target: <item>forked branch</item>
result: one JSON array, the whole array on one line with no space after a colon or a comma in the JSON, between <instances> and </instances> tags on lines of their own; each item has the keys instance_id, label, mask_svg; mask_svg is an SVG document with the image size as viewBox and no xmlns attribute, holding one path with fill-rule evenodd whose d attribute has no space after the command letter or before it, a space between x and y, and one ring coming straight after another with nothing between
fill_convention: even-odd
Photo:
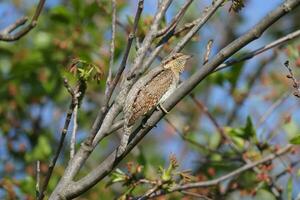
<instances>
[{"instance_id":1,"label":"forked branch","mask_svg":"<svg viewBox=\"0 0 300 200\"><path fill-rule=\"evenodd\" d=\"M11 41L15 41L19 39L24 36L36 26L38 19L44 6L46 0L40 0L38 5L35 11L34 15L29 23L23 27L22 26L28 21L28 17L23 17L19 19L14 23L9 26L2 31L0 33L0 40L9 42ZM21 27L20 30L19 30L14 33L13 32L20 27Z\"/></svg>"}]
</instances>

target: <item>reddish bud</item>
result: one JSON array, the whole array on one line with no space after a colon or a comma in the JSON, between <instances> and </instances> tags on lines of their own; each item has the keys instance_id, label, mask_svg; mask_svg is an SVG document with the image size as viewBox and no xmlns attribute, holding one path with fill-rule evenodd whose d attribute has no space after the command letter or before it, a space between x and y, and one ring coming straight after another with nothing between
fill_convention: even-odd
<instances>
[{"instance_id":1,"label":"reddish bud","mask_svg":"<svg viewBox=\"0 0 300 200\"><path fill-rule=\"evenodd\" d=\"M210 167L208 170L208 174L211 176L215 176L216 173L214 168Z\"/></svg>"}]
</instances>

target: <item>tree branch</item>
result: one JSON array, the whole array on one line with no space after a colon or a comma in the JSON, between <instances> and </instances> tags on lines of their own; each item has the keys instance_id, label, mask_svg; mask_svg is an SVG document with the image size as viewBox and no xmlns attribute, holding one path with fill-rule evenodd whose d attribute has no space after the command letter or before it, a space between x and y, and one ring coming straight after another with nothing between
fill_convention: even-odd
<instances>
[{"instance_id":1,"label":"tree branch","mask_svg":"<svg viewBox=\"0 0 300 200\"><path fill-rule=\"evenodd\" d=\"M111 96L108 96L112 86L112 70L114 62L115 44L116 26L116 0L112 0L112 30L111 35L110 52L110 59L108 76L106 81L105 98L104 105L107 109L109 103L110 97Z\"/></svg>"},{"instance_id":2,"label":"tree branch","mask_svg":"<svg viewBox=\"0 0 300 200\"><path fill-rule=\"evenodd\" d=\"M295 39L300 36L300 30L297 30L272 42L251 52L241 56L240 58L234 59L229 60L222 64L217 67L214 71L214 72L225 69L226 68L233 65L250 59L262 53L275 47L280 46L289 41Z\"/></svg>"},{"instance_id":3,"label":"tree branch","mask_svg":"<svg viewBox=\"0 0 300 200\"><path fill-rule=\"evenodd\" d=\"M231 43L226 47L219 52L213 59L206 64L197 72L193 75L178 88L176 92L171 95L163 104L163 105L167 110L171 110L176 104L194 88L211 72L221 64L225 60L247 44L260 37L264 31L270 27L274 23L287 13L295 8L300 5L300 0L288 0L280 6L275 9L271 12L255 26L249 31ZM131 136L129 145L123 155L119 157L116 157L116 150L112 153L96 168L86 176L73 184L67 190L70 197L74 197L87 190L97 183L113 170L114 167L126 156L152 128L165 114L161 111L155 111L147 120L143 126L139 126Z\"/></svg>"},{"instance_id":4,"label":"tree branch","mask_svg":"<svg viewBox=\"0 0 300 200\"><path fill-rule=\"evenodd\" d=\"M160 30L156 33L156 37L160 37L175 29L177 25L182 18L188 8L193 1L194 0L187 0L186 2L179 11L176 15L166 27Z\"/></svg>"},{"instance_id":5,"label":"tree branch","mask_svg":"<svg viewBox=\"0 0 300 200\"><path fill-rule=\"evenodd\" d=\"M137 11L135 16L134 21L133 28L128 37L127 44L124 55L121 62L120 66L114 79L112 87L108 95L108 98L110 98L115 88L118 83L123 72L126 66L128 57L130 52L131 47L134 39L136 37L136 33L140 17L143 10L144 4L144 0L139 0L138 5Z\"/></svg>"},{"instance_id":6,"label":"tree branch","mask_svg":"<svg viewBox=\"0 0 300 200\"><path fill-rule=\"evenodd\" d=\"M224 0L218 0L214 2L211 7L208 8L206 12L204 12L202 16L195 21L195 25L193 27L178 43L174 48L171 53L171 55L180 51L186 44L198 31L207 21L216 11L224 2Z\"/></svg>"},{"instance_id":7,"label":"tree branch","mask_svg":"<svg viewBox=\"0 0 300 200\"><path fill-rule=\"evenodd\" d=\"M90 153L99 141L95 138L93 142L93 147L89 150L85 150L84 144L69 163L64 175L49 199L69 198L73 198L86 191L97 183L113 170L113 169L139 142L164 115L161 111L154 111L151 116L147 118L144 126L139 126L131 136L129 145L123 155L116 157L116 150L112 153L98 166L87 175L74 183L72 180ZM260 37L263 32L284 15L289 12L300 4L300 0L287 0L287 1L270 13L247 33L234 41L218 53L212 60L207 63L178 88L176 92L171 95L165 102L163 106L168 110L172 109L181 99L189 93L207 76L224 61L247 44ZM128 78L125 82L119 95L118 95L114 104L109 110L97 135L107 133L110 128L112 123L116 116L120 111L124 102L124 100L129 89L138 77L140 67L157 31L159 21L164 14L169 5L170 1L166 0L160 4L160 8L155 17L153 23L138 52L132 68L129 73ZM185 36L177 46L176 51L181 50L186 43L197 32L196 25L187 34L189 38ZM218 1L216 4L224 1Z\"/></svg>"},{"instance_id":8,"label":"tree branch","mask_svg":"<svg viewBox=\"0 0 300 200\"><path fill-rule=\"evenodd\" d=\"M142 46L138 51L132 67L128 73L127 78L124 82L122 86L121 91L116 98L115 102L112 106L105 120L106 121L101 124L105 124L99 130L96 135L92 143L93 148L104 138L110 127L114 119L119 113L121 110L127 95L130 88L141 74L141 65L151 44L155 37L155 33L157 32L159 24L172 1L173 0L164 0L160 5L158 10L155 15L153 22L148 33L143 41Z\"/></svg>"},{"instance_id":9,"label":"tree branch","mask_svg":"<svg viewBox=\"0 0 300 200\"><path fill-rule=\"evenodd\" d=\"M20 30L13 34L11 33L14 31L18 28L22 26L26 23L28 19L27 17L23 17L19 19L13 24L4 29L1 33L0 31L0 40L9 42L11 41L15 41L19 39L24 36L36 26L37 22L38 19L43 8L44 4L46 0L40 0L38 5L35 11L34 15L29 24L22 28Z\"/></svg>"},{"instance_id":10,"label":"tree branch","mask_svg":"<svg viewBox=\"0 0 300 200\"><path fill-rule=\"evenodd\" d=\"M180 46L184 45L186 45L187 41L189 41L203 26L213 15L222 4L224 0L219 0L207 8L206 9L200 17L194 21L195 24L193 29L189 31L189 32L178 44L181 42ZM164 44L168 42L169 40L174 34L173 32L170 32L170 34L165 35L158 43L156 47L151 53L148 57L148 58L143 64L142 69L140 73L142 73L149 68L152 63L154 60L158 55L162 49ZM177 50L172 49L174 50L170 53L170 56L175 53L179 52L181 49L180 47L178 49L178 45L177 46Z\"/></svg>"},{"instance_id":11,"label":"tree branch","mask_svg":"<svg viewBox=\"0 0 300 200\"><path fill-rule=\"evenodd\" d=\"M80 194L81 191L68 191L67 188L74 184L70 184L77 173L90 154L99 142L110 129L112 124L114 120L121 110L125 100L125 98L129 89L137 79L137 75L135 77L125 82L122 86L123 86L113 105L110 108L105 115L105 117L101 119L101 111L98 115L95 121L91 131L91 135L82 145L68 165L63 176L54 191L51 195L50 199L58 199L62 197L66 198L73 195L74 192ZM136 58L134 62L133 66L129 74L133 74L140 67L151 44L158 29L159 24L166 11L170 4L172 0L163 0L159 7L158 11L156 13L152 24L149 31L146 36L142 44L142 48L138 49ZM92 141L92 143L88 141Z\"/></svg>"},{"instance_id":12,"label":"tree branch","mask_svg":"<svg viewBox=\"0 0 300 200\"><path fill-rule=\"evenodd\" d=\"M75 154L76 140L76 135L78 127L77 121L78 109L78 103L76 103L74 108L73 111L73 127L71 136L70 147L70 159L72 159Z\"/></svg>"},{"instance_id":13,"label":"tree branch","mask_svg":"<svg viewBox=\"0 0 300 200\"><path fill-rule=\"evenodd\" d=\"M263 60L251 77L249 78L247 82L247 86L249 86L249 88L246 93L244 93L238 101L236 99L235 101L235 105L231 112L229 114L226 125L230 125L233 122L236 117L238 113L238 112L248 98L251 92L255 85L256 80L259 79L259 78L263 72L264 69L266 68L270 61L274 60L277 56L276 52L274 52L273 55Z\"/></svg>"},{"instance_id":14,"label":"tree branch","mask_svg":"<svg viewBox=\"0 0 300 200\"><path fill-rule=\"evenodd\" d=\"M36 162L36 198L38 198L40 194L40 162L38 159Z\"/></svg>"},{"instance_id":15,"label":"tree branch","mask_svg":"<svg viewBox=\"0 0 300 200\"><path fill-rule=\"evenodd\" d=\"M100 110L97 116L93 126L90 134L88 143L91 144L99 129L108 110L109 101L117 85L126 66L127 61L133 41L135 37L140 17L143 10L144 0L139 0L137 10L134 21L133 27L128 37L124 55L121 62L120 66L112 82L112 84L108 91L106 95L106 99L107 99L104 105Z\"/></svg>"},{"instance_id":16,"label":"tree branch","mask_svg":"<svg viewBox=\"0 0 300 200\"><path fill-rule=\"evenodd\" d=\"M68 129L72 116L74 109L76 105L76 94L69 84L66 78L64 78L64 84L68 92L71 94L72 100L68 110L67 113L63 128L62 130L59 144L55 154L49 165L47 173L41 189L40 192L40 194L37 199L40 200L41 200L44 198L47 187L58 158L63 146L66 134L67 134Z\"/></svg>"},{"instance_id":17,"label":"tree branch","mask_svg":"<svg viewBox=\"0 0 300 200\"><path fill-rule=\"evenodd\" d=\"M242 173L259 165L264 163L269 162L277 158L278 157L287 153L291 150L293 146L289 144L287 146L281 149L274 153L270 154L259 160L254 162L250 162L239 168L227 174L215 179L207 181L191 183L180 185L178 185L169 189L168 191L162 190L154 194L149 198L151 198L178 191L188 190L188 189L205 187L209 187L217 185L226 180L234 177Z\"/></svg>"}]
</instances>

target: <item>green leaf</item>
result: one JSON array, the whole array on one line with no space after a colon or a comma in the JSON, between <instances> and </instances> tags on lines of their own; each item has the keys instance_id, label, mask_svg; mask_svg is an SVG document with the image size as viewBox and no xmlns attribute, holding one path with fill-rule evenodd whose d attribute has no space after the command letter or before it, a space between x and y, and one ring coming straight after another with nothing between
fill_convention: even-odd
<instances>
[{"instance_id":1,"label":"green leaf","mask_svg":"<svg viewBox=\"0 0 300 200\"><path fill-rule=\"evenodd\" d=\"M292 144L299 145L300 143L300 135L298 135L296 136L291 139L290 140L291 145Z\"/></svg>"},{"instance_id":2,"label":"green leaf","mask_svg":"<svg viewBox=\"0 0 300 200\"><path fill-rule=\"evenodd\" d=\"M272 193L266 190L262 189L260 190L258 190L254 198L252 199L257 200L276 200L276 199Z\"/></svg>"},{"instance_id":3,"label":"green leaf","mask_svg":"<svg viewBox=\"0 0 300 200\"><path fill-rule=\"evenodd\" d=\"M226 76L228 81L230 82L233 87L235 87L240 76L240 74L243 68L244 63L243 62L239 62L241 63L236 64L232 67L231 67L229 72L224 76Z\"/></svg>"},{"instance_id":4,"label":"green leaf","mask_svg":"<svg viewBox=\"0 0 300 200\"><path fill-rule=\"evenodd\" d=\"M229 134L231 136L239 137L245 139L249 139L256 136L256 131L253 125L251 118L248 115L247 119L246 124L244 127L236 128L226 127L225 129Z\"/></svg>"},{"instance_id":5,"label":"green leaf","mask_svg":"<svg viewBox=\"0 0 300 200\"><path fill-rule=\"evenodd\" d=\"M284 131L285 129L286 134L289 139L290 140L291 140L299 135L299 127L297 123L293 122L290 122L286 124L283 127Z\"/></svg>"},{"instance_id":6,"label":"green leaf","mask_svg":"<svg viewBox=\"0 0 300 200\"><path fill-rule=\"evenodd\" d=\"M117 168L114 172L113 171L110 177L110 181L106 184L106 186L113 185L111 184L119 182L123 182L125 181L127 177L126 173L121 170L122 169Z\"/></svg>"},{"instance_id":7,"label":"green leaf","mask_svg":"<svg viewBox=\"0 0 300 200\"><path fill-rule=\"evenodd\" d=\"M38 32L34 38L34 44L37 48L41 49L45 49L49 47L51 43L51 35L49 33L43 32Z\"/></svg>"},{"instance_id":8,"label":"green leaf","mask_svg":"<svg viewBox=\"0 0 300 200\"><path fill-rule=\"evenodd\" d=\"M59 6L52 8L50 12L51 18L52 19L58 22L63 23L68 23L70 22L72 17L70 12L65 8L67 7L62 6Z\"/></svg>"},{"instance_id":9,"label":"green leaf","mask_svg":"<svg viewBox=\"0 0 300 200\"><path fill-rule=\"evenodd\" d=\"M45 160L50 156L51 152L51 147L48 141L47 137L42 135L38 139L38 143L34 149L29 153L27 153L25 157L26 161L30 162L38 160Z\"/></svg>"},{"instance_id":10,"label":"green leaf","mask_svg":"<svg viewBox=\"0 0 300 200\"><path fill-rule=\"evenodd\" d=\"M141 150L137 158L137 160L140 165L147 166L147 161L145 156L142 150Z\"/></svg>"},{"instance_id":11,"label":"green leaf","mask_svg":"<svg viewBox=\"0 0 300 200\"><path fill-rule=\"evenodd\" d=\"M293 186L293 181L292 177L290 177L287 185L287 200L292 200L292 196Z\"/></svg>"},{"instance_id":12,"label":"green leaf","mask_svg":"<svg viewBox=\"0 0 300 200\"><path fill-rule=\"evenodd\" d=\"M29 176L26 176L25 179L21 180L20 183L20 187L21 191L25 193L26 194L36 195L35 194L35 179L34 181L33 177Z\"/></svg>"},{"instance_id":13,"label":"green leaf","mask_svg":"<svg viewBox=\"0 0 300 200\"><path fill-rule=\"evenodd\" d=\"M248 116L247 119L246 124L244 128L244 136L242 136L246 139L250 138L254 136L256 136L256 131L253 125L251 118Z\"/></svg>"},{"instance_id":14,"label":"green leaf","mask_svg":"<svg viewBox=\"0 0 300 200\"><path fill-rule=\"evenodd\" d=\"M300 177L300 169L298 169L297 173L297 177Z\"/></svg>"}]
</instances>

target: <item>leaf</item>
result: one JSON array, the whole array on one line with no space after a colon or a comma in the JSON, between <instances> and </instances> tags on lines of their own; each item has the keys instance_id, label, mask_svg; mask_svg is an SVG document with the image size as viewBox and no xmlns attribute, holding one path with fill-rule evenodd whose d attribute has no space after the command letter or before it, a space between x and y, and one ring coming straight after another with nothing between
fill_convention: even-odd
<instances>
[{"instance_id":1,"label":"leaf","mask_svg":"<svg viewBox=\"0 0 300 200\"><path fill-rule=\"evenodd\" d=\"M293 181L292 177L290 177L287 185L287 198L288 200L292 200L293 185Z\"/></svg>"},{"instance_id":2,"label":"leaf","mask_svg":"<svg viewBox=\"0 0 300 200\"><path fill-rule=\"evenodd\" d=\"M256 136L256 131L253 125L251 118L248 115L246 123L247 124L243 127L237 128L225 127L226 131L228 131L229 135L239 137L245 139L249 139Z\"/></svg>"},{"instance_id":3,"label":"leaf","mask_svg":"<svg viewBox=\"0 0 300 200\"><path fill-rule=\"evenodd\" d=\"M289 139L290 140L291 140L299 135L299 128L298 124L292 121L293 122L288 123L283 126L284 131L285 129L286 134Z\"/></svg>"},{"instance_id":4,"label":"leaf","mask_svg":"<svg viewBox=\"0 0 300 200\"><path fill-rule=\"evenodd\" d=\"M62 23L66 23L66 24L71 22L71 18L72 18L71 14L65 7L61 6L57 6L57 7L52 8L50 12L51 19L56 21L57 22Z\"/></svg>"},{"instance_id":5,"label":"leaf","mask_svg":"<svg viewBox=\"0 0 300 200\"><path fill-rule=\"evenodd\" d=\"M122 182L126 181L127 177L127 174L120 169L118 167L110 176L110 181L106 184L106 188L107 187L113 184L113 183Z\"/></svg>"},{"instance_id":6,"label":"leaf","mask_svg":"<svg viewBox=\"0 0 300 200\"><path fill-rule=\"evenodd\" d=\"M240 63L238 63L234 65L235 66L230 68L230 69L225 76L226 76L228 81L231 83L232 87L236 87L235 86L237 83L240 76L240 74L242 71L244 63L242 62Z\"/></svg>"},{"instance_id":7,"label":"leaf","mask_svg":"<svg viewBox=\"0 0 300 200\"><path fill-rule=\"evenodd\" d=\"M38 143L34 149L29 153L27 153L25 157L26 161L28 161L45 160L48 158L51 153L51 147L48 141L47 137L42 135L38 139Z\"/></svg>"},{"instance_id":8,"label":"leaf","mask_svg":"<svg viewBox=\"0 0 300 200\"><path fill-rule=\"evenodd\" d=\"M266 190L262 189L260 190L258 190L254 198L252 199L257 200L266 200L264 199L269 200L276 200L276 199L272 193Z\"/></svg>"},{"instance_id":9,"label":"leaf","mask_svg":"<svg viewBox=\"0 0 300 200\"><path fill-rule=\"evenodd\" d=\"M298 169L297 173L297 177L300 177L300 169Z\"/></svg>"},{"instance_id":10,"label":"leaf","mask_svg":"<svg viewBox=\"0 0 300 200\"><path fill-rule=\"evenodd\" d=\"M38 32L34 38L34 44L37 48L41 49L45 49L49 47L51 43L51 35L49 33L45 32Z\"/></svg>"},{"instance_id":11,"label":"leaf","mask_svg":"<svg viewBox=\"0 0 300 200\"><path fill-rule=\"evenodd\" d=\"M290 140L291 145L292 144L299 145L300 143L300 135L298 135L296 136L291 139Z\"/></svg>"},{"instance_id":12,"label":"leaf","mask_svg":"<svg viewBox=\"0 0 300 200\"><path fill-rule=\"evenodd\" d=\"M244 128L244 138L246 139L250 138L254 136L256 136L256 131L253 125L251 118L248 116L247 119L246 124Z\"/></svg>"},{"instance_id":13,"label":"leaf","mask_svg":"<svg viewBox=\"0 0 300 200\"><path fill-rule=\"evenodd\" d=\"M145 156L143 152L145 152L141 150L137 158L137 161L140 165L147 166L147 161Z\"/></svg>"},{"instance_id":14,"label":"leaf","mask_svg":"<svg viewBox=\"0 0 300 200\"><path fill-rule=\"evenodd\" d=\"M25 179L21 180L20 183L20 187L21 191L25 193L25 194L29 194L33 195L35 194L35 190L32 188L35 188L35 179L34 181L33 177L29 176L26 176Z\"/></svg>"},{"instance_id":15,"label":"leaf","mask_svg":"<svg viewBox=\"0 0 300 200\"><path fill-rule=\"evenodd\" d=\"M237 146L238 147L241 149L243 149L245 141L244 140L242 136L243 134L243 130L240 128L224 127L225 132L229 135L232 140Z\"/></svg>"}]
</instances>

